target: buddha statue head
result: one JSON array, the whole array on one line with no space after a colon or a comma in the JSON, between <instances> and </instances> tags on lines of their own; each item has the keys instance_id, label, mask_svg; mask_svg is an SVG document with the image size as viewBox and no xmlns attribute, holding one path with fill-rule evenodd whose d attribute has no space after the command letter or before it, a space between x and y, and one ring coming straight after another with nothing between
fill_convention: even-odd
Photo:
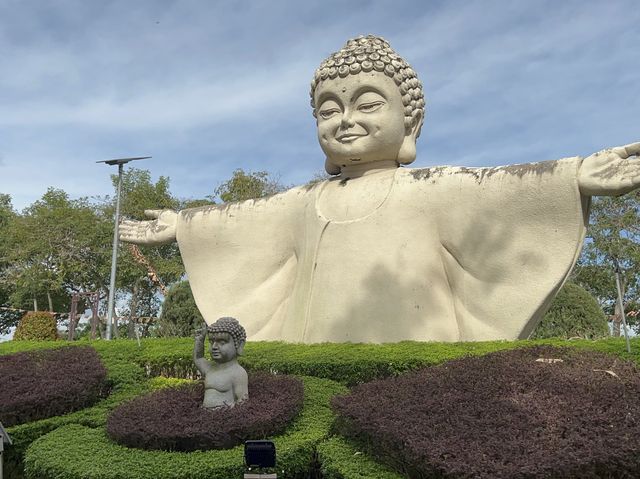
<instances>
[{"instance_id":1,"label":"buddha statue head","mask_svg":"<svg viewBox=\"0 0 640 479\"><path fill-rule=\"evenodd\" d=\"M408 63L394 52L386 41L379 37L368 35L349 40L341 50L329 56L316 71L311 84L311 104L317 123L319 142L327 158L325 168L329 174L338 174L343 167L380 161L394 161L398 164L408 164L414 161L416 156L416 141L420 133L424 117L425 102L421 83Z\"/></svg>"},{"instance_id":2,"label":"buddha statue head","mask_svg":"<svg viewBox=\"0 0 640 479\"><path fill-rule=\"evenodd\" d=\"M207 332L210 344L210 351L212 359L218 363L224 363L232 360L243 353L244 346L246 341L246 331L235 318L227 317L222 317L207 327Z\"/></svg>"}]
</instances>

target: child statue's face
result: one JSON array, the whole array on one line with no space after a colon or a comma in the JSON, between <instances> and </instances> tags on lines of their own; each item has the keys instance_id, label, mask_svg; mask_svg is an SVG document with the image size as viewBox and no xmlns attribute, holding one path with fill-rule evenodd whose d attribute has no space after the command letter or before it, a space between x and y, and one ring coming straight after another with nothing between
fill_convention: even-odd
<instances>
[{"instance_id":1,"label":"child statue's face","mask_svg":"<svg viewBox=\"0 0 640 479\"><path fill-rule=\"evenodd\" d=\"M370 72L322 81L315 90L318 136L321 147L331 163L340 167L383 160L397 160L399 150L405 138L404 109L400 92L393 79L379 72Z\"/></svg>"},{"instance_id":2,"label":"child statue's face","mask_svg":"<svg viewBox=\"0 0 640 479\"><path fill-rule=\"evenodd\" d=\"M209 335L210 346L210 350L212 358L215 362L220 363L228 362L236 357L237 353L234 341L229 333L214 333Z\"/></svg>"}]
</instances>

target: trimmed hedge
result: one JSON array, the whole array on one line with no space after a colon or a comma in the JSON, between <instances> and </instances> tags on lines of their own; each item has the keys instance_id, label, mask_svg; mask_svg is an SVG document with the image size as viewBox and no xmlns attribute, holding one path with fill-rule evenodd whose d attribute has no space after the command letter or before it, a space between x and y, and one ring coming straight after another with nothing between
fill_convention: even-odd
<instances>
[{"instance_id":1,"label":"trimmed hedge","mask_svg":"<svg viewBox=\"0 0 640 479\"><path fill-rule=\"evenodd\" d=\"M34 442L25 455L25 470L28 478L47 479L155 479L160 478L183 479L227 479L242 476L244 471L243 458L243 445L232 449L189 452L191 453L140 450L117 445L108 439L104 428L93 429L77 425L69 425L57 429ZM337 394L345 394L346 388L332 381L317 378L303 377L305 396L303 410L282 435L273 438L277 451L277 471L279 476L287 479L306 478L314 461L316 444L328 436L330 427L334 417L329 405L330 398Z\"/></svg>"},{"instance_id":2,"label":"trimmed hedge","mask_svg":"<svg viewBox=\"0 0 640 479\"><path fill-rule=\"evenodd\" d=\"M405 479L406 475L401 475L390 468L377 462L355 445L344 438L335 436L317 445L318 459L321 465L321 473L323 479Z\"/></svg>"},{"instance_id":3,"label":"trimmed hedge","mask_svg":"<svg viewBox=\"0 0 640 479\"><path fill-rule=\"evenodd\" d=\"M106 380L106 370L96 352L93 348L85 346L16 353L0 357L0 377L2 381L0 391L0 417L5 427L65 414L92 405L108 392L109 386Z\"/></svg>"},{"instance_id":4,"label":"trimmed hedge","mask_svg":"<svg viewBox=\"0 0 640 479\"><path fill-rule=\"evenodd\" d=\"M574 337L579 337L587 339L601 339L609 336L609 329L606 317L598 302L586 289L572 282L568 282L560 290L558 294L554 299L549 310L545 314L540 322L531 335L531 339L539 339L557 337L566 339Z\"/></svg>"},{"instance_id":5,"label":"trimmed hedge","mask_svg":"<svg viewBox=\"0 0 640 479\"><path fill-rule=\"evenodd\" d=\"M349 386L384 377L393 376L422 367L436 364L465 355L479 355L498 350L516 347L520 343L503 341L492 342L436 343L404 342L393 344L353 344L349 343L297 344L278 342L248 342L239 361L247 370L258 370L284 374L320 377L333 380ZM200 376L192 362L193 339L178 338L176 339L160 339L143 341L144 347L139 357L139 363L150 377L160 376L188 378L193 379Z\"/></svg>"},{"instance_id":6,"label":"trimmed hedge","mask_svg":"<svg viewBox=\"0 0 640 479\"><path fill-rule=\"evenodd\" d=\"M17 341L45 341L58 339L57 323L54 317L50 312L37 311L27 313L21 318L13 335L13 339Z\"/></svg>"},{"instance_id":7,"label":"trimmed hedge","mask_svg":"<svg viewBox=\"0 0 640 479\"><path fill-rule=\"evenodd\" d=\"M168 388L142 396L121 405L112 412L107 420L106 429L109 437L121 445L150 450L188 451L231 448L249 439L260 439L281 433L301 410L303 402L303 386L299 379L289 376L274 376L267 373L254 373L249 376L249 399L231 408L206 409L202 407L205 385L201 382L177 388Z\"/></svg>"},{"instance_id":8,"label":"trimmed hedge","mask_svg":"<svg viewBox=\"0 0 640 479\"><path fill-rule=\"evenodd\" d=\"M380 380L358 386L349 395L335 397L331 402L338 413L337 428L344 435L353 438L400 473L410 477L490 478L499 477L558 477L579 479L589 477L639 477L640 470L640 371L635 364L598 352L542 345L455 360L436 367L427 368L395 378Z\"/></svg>"}]
</instances>

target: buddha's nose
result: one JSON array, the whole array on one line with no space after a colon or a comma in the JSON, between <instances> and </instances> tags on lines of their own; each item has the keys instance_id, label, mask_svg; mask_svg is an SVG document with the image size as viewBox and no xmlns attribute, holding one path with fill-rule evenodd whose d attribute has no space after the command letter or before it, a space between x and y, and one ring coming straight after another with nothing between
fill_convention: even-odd
<instances>
[{"instance_id":1,"label":"buddha's nose","mask_svg":"<svg viewBox=\"0 0 640 479\"><path fill-rule=\"evenodd\" d=\"M354 120L353 120L351 112L349 110L345 110L342 115L341 122L341 128L343 129L347 129L353 127L355 124Z\"/></svg>"}]
</instances>

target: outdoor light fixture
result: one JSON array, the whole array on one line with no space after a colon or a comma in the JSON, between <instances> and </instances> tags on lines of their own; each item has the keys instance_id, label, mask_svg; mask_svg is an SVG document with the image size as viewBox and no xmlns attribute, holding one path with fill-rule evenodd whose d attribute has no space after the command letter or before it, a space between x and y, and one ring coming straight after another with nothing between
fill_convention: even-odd
<instances>
[{"instance_id":1,"label":"outdoor light fixture","mask_svg":"<svg viewBox=\"0 0 640 479\"><path fill-rule=\"evenodd\" d=\"M111 272L108 303L106 332L105 339L110 340L112 333L113 314L115 293L115 284L117 259L118 237L119 224L120 202L123 169L123 165L131 161L151 158L151 156L139 157L123 158L98 161L95 163L105 163L108 165L118 165L118 181L116 201L116 205L115 222L112 253Z\"/></svg>"},{"instance_id":2,"label":"outdoor light fixture","mask_svg":"<svg viewBox=\"0 0 640 479\"><path fill-rule=\"evenodd\" d=\"M249 471L253 469L272 468L276 466L276 450L275 445L272 441L266 440L251 440L245 442L244 449L244 454L245 464ZM243 479L277 479L277 475L274 473L246 472Z\"/></svg>"}]
</instances>

